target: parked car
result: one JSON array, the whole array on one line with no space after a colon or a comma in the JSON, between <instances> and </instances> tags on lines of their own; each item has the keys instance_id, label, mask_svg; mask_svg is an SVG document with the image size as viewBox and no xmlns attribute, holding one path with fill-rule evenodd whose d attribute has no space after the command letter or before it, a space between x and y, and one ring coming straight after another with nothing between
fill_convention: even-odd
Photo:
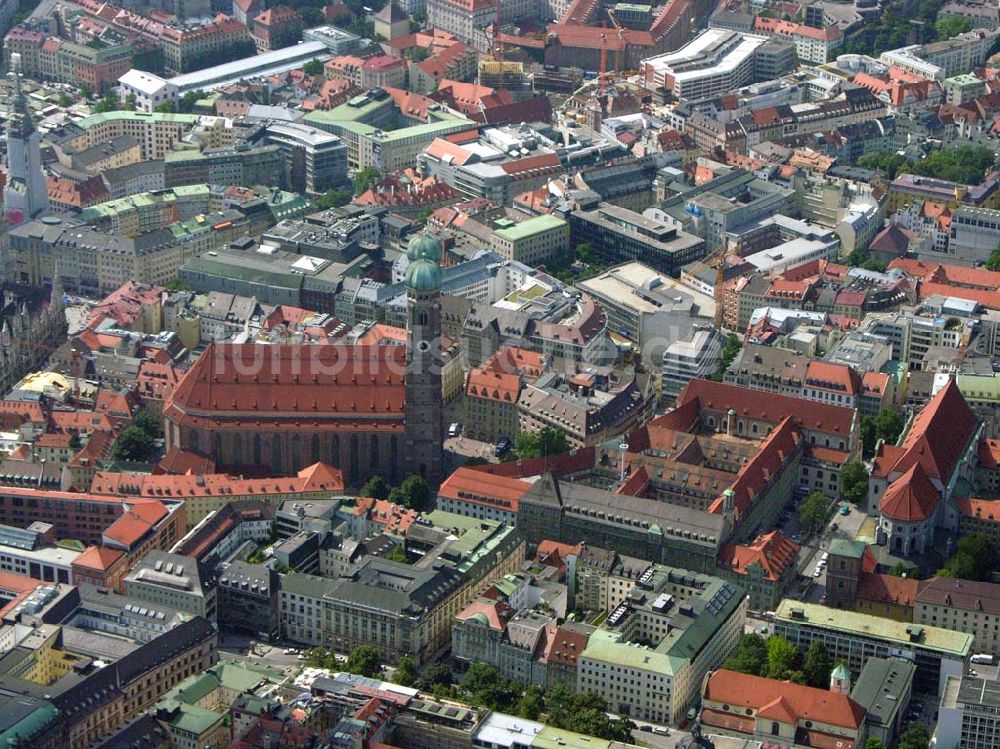
<instances>
[{"instance_id":1,"label":"parked car","mask_svg":"<svg viewBox=\"0 0 1000 749\"><path fill-rule=\"evenodd\" d=\"M508 437L503 437L496 443L495 452L496 457L503 457L513 446L511 441Z\"/></svg>"},{"instance_id":2,"label":"parked car","mask_svg":"<svg viewBox=\"0 0 1000 749\"><path fill-rule=\"evenodd\" d=\"M460 423L456 422L450 425L448 431L448 436L453 438L459 436L461 433L462 428Z\"/></svg>"},{"instance_id":3,"label":"parked car","mask_svg":"<svg viewBox=\"0 0 1000 749\"><path fill-rule=\"evenodd\" d=\"M842 516L846 516L850 514L851 510L849 504L842 504L840 508L840 513Z\"/></svg>"}]
</instances>

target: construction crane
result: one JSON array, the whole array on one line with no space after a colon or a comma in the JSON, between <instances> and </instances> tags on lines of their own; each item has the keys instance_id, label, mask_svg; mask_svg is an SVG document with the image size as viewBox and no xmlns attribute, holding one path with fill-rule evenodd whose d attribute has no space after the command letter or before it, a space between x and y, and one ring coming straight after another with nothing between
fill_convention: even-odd
<instances>
[{"instance_id":1,"label":"construction crane","mask_svg":"<svg viewBox=\"0 0 1000 749\"><path fill-rule=\"evenodd\" d=\"M624 28L618 20L613 7L609 7L607 13L615 30L616 28L618 39L618 48L617 69L619 72L624 70L625 66L625 51L626 47L625 32Z\"/></svg>"},{"instance_id":2,"label":"construction crane","mask_svg":"<svg viewBox=\"0 0 1000 749\"><path fill-rule=\"evenodd\" d=\"M601 33L600 38L601 42L599 71L598 84L598 94L603 95L606 93L607 85L606 75L607 71L607 38L605 33Z\"/></svg>"}]
</instances>

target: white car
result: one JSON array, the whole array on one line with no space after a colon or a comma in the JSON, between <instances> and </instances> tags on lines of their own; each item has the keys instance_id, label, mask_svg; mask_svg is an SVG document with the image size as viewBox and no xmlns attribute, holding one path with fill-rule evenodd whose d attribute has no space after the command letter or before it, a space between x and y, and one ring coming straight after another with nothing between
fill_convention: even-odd
<instances>
[{"instance_id":1,"label":"white car","mask_svg":"<svg viewBox=\"0 0 1000 749\"><path fill-rule=\"evenodd\" d=\"M814 570L813 575L813 577L816 578L820 577L822 573L822 568L818 567Z\"/></svg>"}]
</instances>

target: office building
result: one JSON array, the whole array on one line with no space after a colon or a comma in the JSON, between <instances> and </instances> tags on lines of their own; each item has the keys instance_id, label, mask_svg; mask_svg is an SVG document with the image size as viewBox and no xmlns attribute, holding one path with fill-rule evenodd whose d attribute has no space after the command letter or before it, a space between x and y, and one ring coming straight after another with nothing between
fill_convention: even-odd
<instances>
[{"instance_id":1,"label":"office building","mask_svg":"<svg viewBox=\"0 0 1000 749\"><path fill-rule=\"evenodd\" d=\"M494 224L494 230L490 238L492 249L500 255L510 260L522 262L533 267L549 264L561 260L570 251L570 228L566 220L546 214L533 217L521 222L515 222L509 219L502 219Z\"/></svg>"},{"instance_id":2,"label":"office building","mask_svg":"<svg viewBox=\"0 0 1000 749\"><path fill-rule=\"evenodd\" d=\"M569 214L571 230L571 240L574 245L589 243L597 254L606 262L619 263L634 261L642 262L659 271L676 277L680 272L681 267L704 257L708 250L705 240L666 223L649 218L642 214L607 203L600 203L596 210L576 210Z\"/></svg>"},{"instance_id":3,"label":"office building","mask_svg":"<svg viewBox=\"0 0 1000 749\"><path fill-rule=\"evenodd\" d=\"M720 665L740 637L746 612L746 598L742 589L723 580L672 568L653 566L646 570L627 598L615 607L597 630L591 634L578 662L577 692L595 692L606 700L609 710L641 720L676 724L697 699L705 674Z\"/></svg>"},{"instance_id":4,"label":"office building","mask_svg":"<svg viewBox=\"0 0 1000 749\"><path fill-rule=\"evenodd\" d=\"M294 641L349 652L358 645L374 645L385 660L394 661L408 653L420 664L432 659L449 646L452 618L475 598L483 582L518 570L524 558L524 541L514 528L495 521L482 521L436 510L406 531L407 544L417 544L425 552L420 563L408 564L372 557L350 575L335 580L296 572L283 577L280 584L280 609L283 635Z\"/></svg>"},{"instance_id":5,"label":"office building","mask_svg":"<svg viewBox=\"0 0 1000 749\"><path fill-rule=\"evenodd\" d=\"M935 737L937 746L954 746L966 749L991 749L1000 743L1000 681L958 674L949 678L940 700Z\"/></svg>"},{"instance_id":6,"label":"office building","mask_svg":"<svg viewBox=\"0 0 1000 749\"><path fill-rule=\"evenodd\" d=\"M648 88L670 91L676 100L702 99L729 92L755 81L755 54L767 41L767 37L740 33L723 29L712 28L705 31L677 50L641 61L641 69Z\"/></svg>"},{"instance_id":7,"label":"office building","mask_svg":"<svg viewBox=\"0 0 1000 749\"><path fill-rule=\"evenodd\" d=\"M284 160L285 178L283 182L294 191L318 195L348 182L348 165L347 148L339 136L305 125L294 123L276 123L268 125L266 140L280 147Z\"/></svg>"},{"instance_id":8,"label":"office building","mask_svg":"<svg viewBox=\"0 0 1000 749\"><path fill-rule=\"evenodd\" d=\"M214 574L192 558L162 551L151 551L134 567L124 580L125 595L136 600L160 604L215 622L217 615L217 595Z\"/></svg>"},{"instance_id":9,"label":"office building","mask_svg":"<svg viewBox=\"0 0 1000 749\"><path fill-rule=\"evenodd\" d=\"M860 673L867 660L873 657L900 657L915 664L914 690L931 694L943 694L949 676L961 676L972 652L973 636L944 628L901 622L856 612L850 612L798 601L784 600L775 612L775 633L784 637L794 645L805 650L815 641L821 641L834 662L844 662L853 673Z\"/></svg>"}]
</instances>

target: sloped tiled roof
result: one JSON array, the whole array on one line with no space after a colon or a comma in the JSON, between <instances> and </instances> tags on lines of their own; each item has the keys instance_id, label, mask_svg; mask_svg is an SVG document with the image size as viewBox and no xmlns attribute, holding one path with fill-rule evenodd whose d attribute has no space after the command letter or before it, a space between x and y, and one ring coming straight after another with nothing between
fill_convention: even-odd
<instances>
[{"instance_id":1,"label":"sloped tiled roof","mask_svg":"<svg viewBox=\"0 0 1000 749\"><path fill-rule=\"evenodd\" d=\"M759 536L749 545L726 544L721 547L719 555L719 566L729 569L739 574L746 574L751 566L758 565L762 568L765 578L774 581L778 581L795 561L799 546L783 535L781 531L775 530L770 533Z\"/></svg>"},{"instance_id":2,"label":"sloped tiled roof","mask_svg":"<svg viewBox=\"0 0 1000 749\"><path fill-rule=\"evenodd\" d=\"M449 476L438 490L438 496L447 499L484 505L490 507L500 507L511 512L517 513L519 501L533 484L519 479L487 474L469 468L461 467Z\"/></svg>"},{"instance_id":3,"label":"sloped tiled roof","mask_svg":"<svg viewBox=\"0 0 1000 749\"><path fill-rule=\"evenodd\" d=\"M227 417L220 425L232 429L241 429L275 419L287 423L290 418L321 425L335 419L342 428L363 424L365 429L400 428L402 419L384 419L385 415L402 417L405 401L404 370L405 346L371 346L211 344L182 378L164 407L164 414L178 422L196 425L222 415Z\"/></svg>"},{"instance_id":4,"label":"sloped tiled roof","mask_svg":"<svg viewBox=\"0 0 1000 749\"><path fill-rule=\"evenodd\" d=\"M880 511L883 516L903 522L916 522L923 521L934 515L940 498L940 492L931 482L920 463L914 463L910 469L888 487L880 502Z\"/></svg>"},{"instance_id":5,"label":"sloped tiled roof","mask_svg":"<svg viewBox=\"0 0 1000 749\"><path fill-rule=\"evenodd\" d=\"M962 455L979 426L979 421L966 402L955 381L951 379L945 385L916 416L899 449L884 445L876 457L873 474L886 478L891 473L906 472L916 463L920 463L927 476L938 479L942 484L948 484Z\"/></svg>"},{"instance_id":6,"label":"sloped tiled roof","mask_svg":"<svg viewBox=\"0 0 1000 749\"><path fill-rule=\"evenodd\" d=\"M787 681L780 681L721 669L712 673L707 680L705 688L705 699L730 705L734 710L749 709L782 722L793 723L799 720L807 720L848 729L858 729L863 723L866 713L863 707L846 695L823 689L810 687Z\"/></svg>"}]
</instances>

